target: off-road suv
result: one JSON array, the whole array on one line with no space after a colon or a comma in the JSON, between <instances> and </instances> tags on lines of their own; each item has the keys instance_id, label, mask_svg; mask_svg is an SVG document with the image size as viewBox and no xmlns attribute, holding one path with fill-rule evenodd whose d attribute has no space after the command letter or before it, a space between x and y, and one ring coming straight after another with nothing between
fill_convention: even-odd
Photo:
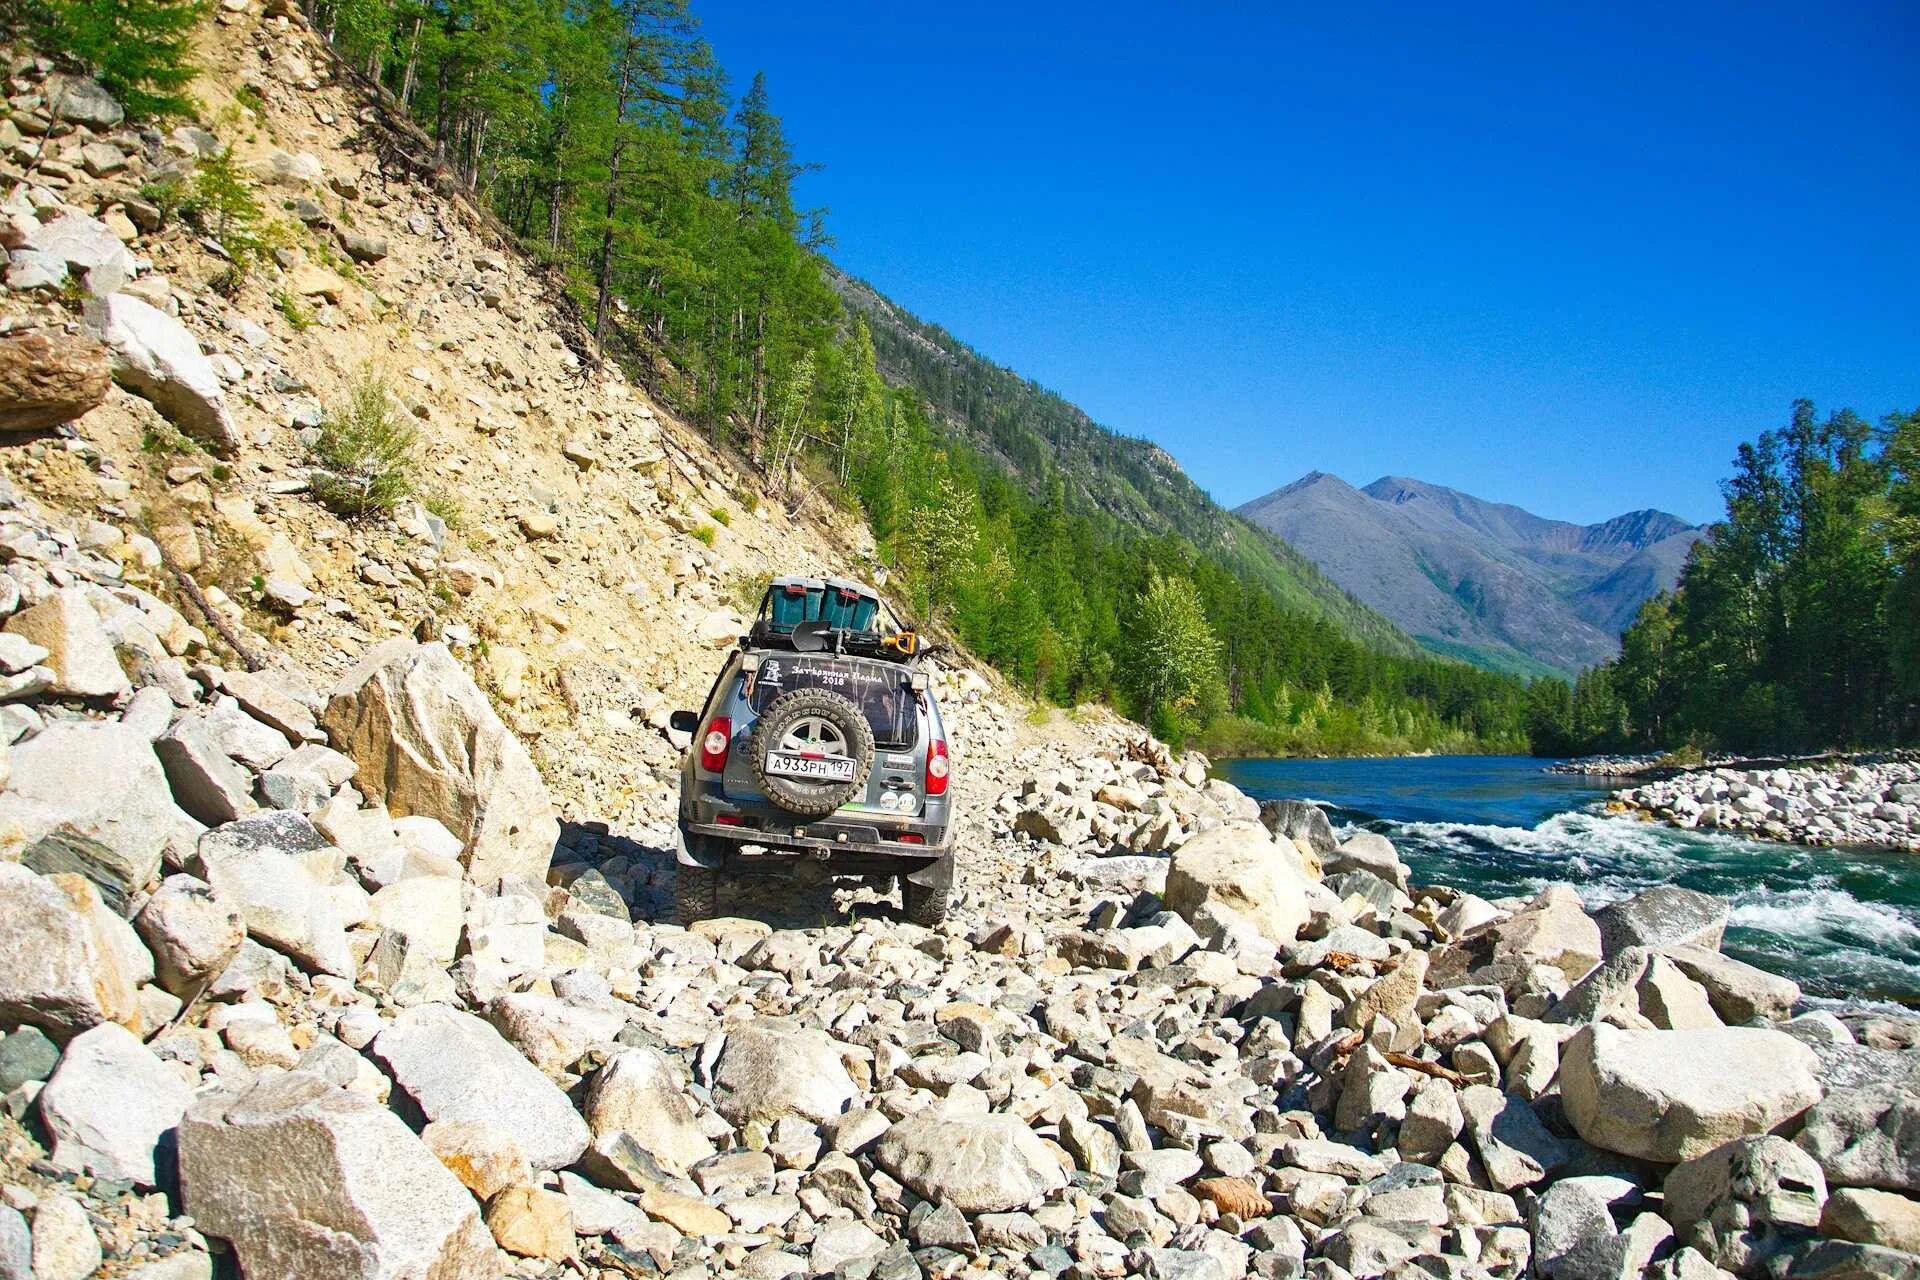
<instances>
[{"instance_id":1,"label":"off-road suv","mask_svg":"<svg viewBox=\"0 0 1920 1280\"><path fill-rule=\"evenodd\" d=\"M811 861L828 874L899 880L906 915L918 924L937 925L945 919L953 875L953 822L946 732L923 660L933 651L884 611L878 595L863 584L835 578L782 577L772 581L748 635L729 654L700 712L676 711L671 724L692 736L682 773L677 907L683 924L714 916L722 879L784 870Z\"/></svg>"}]
</instances>

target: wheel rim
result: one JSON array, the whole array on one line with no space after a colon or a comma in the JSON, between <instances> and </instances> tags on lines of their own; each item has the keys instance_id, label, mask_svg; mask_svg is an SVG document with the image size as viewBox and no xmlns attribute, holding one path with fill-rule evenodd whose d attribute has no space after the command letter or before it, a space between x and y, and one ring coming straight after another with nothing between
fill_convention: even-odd
<instances>
[{"instance_id":1,"label":"wheel rim","mask_svg":"<svg viewBox=\"0 0 1920 1280\"><path fill-rule=\"evenodd\" d=\"M805 716L794 722L781 737L778 750L805 755L810 754L845 756L849 754L845 733L833 722L821 716Z\"/></svg>"}]
</instances>

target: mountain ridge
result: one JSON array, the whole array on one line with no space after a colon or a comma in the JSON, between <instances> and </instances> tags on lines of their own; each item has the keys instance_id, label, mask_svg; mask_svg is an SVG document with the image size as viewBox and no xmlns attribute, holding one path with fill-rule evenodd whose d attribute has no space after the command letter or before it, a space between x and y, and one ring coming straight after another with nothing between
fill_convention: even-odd
<instances>
[{"instance_id":1,"label":"mountain ridge","mask_svg":"<svg viewBox=\"0 0 1920 1280\"><path fill-rule=\"evenodd\" d=\"M1314 562L1277 536L1215 502L1164 447L1148 439L1112 431L1054 391L983 354L935 322L922 319L869 283L828 263L828 280L849 310L868 319L881 373L893 384L913 387L950 429L1031 486L1043 474L1059 476L1070 500L1150 535L1178 535L1260 581L1285 605L1333 624L1380 652L1407 657L1422 651L1416 641L1321 572Z\"/></svg>"},{"instance_id":2,"label":"mountain ridge","mask_svg":"<svg viewBox=\"0 0 1920 1280\"><path fill-rule=\"evenodd\" d=\"M1235 510L1311 558L1329 578L1434 651L1504 671L1571 673L1617 654L1619 633L1646 598L1673 585L1701 528L1672 513L1644 507L1587 525L1543 517L1512 504L1493 502L1452 488L1399 475L1385 475L1361 488L1317 469Z\"/></svg>"}]
</instances>

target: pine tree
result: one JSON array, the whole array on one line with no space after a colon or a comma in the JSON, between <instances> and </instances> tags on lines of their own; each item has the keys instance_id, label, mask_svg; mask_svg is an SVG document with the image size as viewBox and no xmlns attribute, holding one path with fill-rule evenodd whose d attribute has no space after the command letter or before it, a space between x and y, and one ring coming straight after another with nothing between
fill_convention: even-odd
<instances>
[{"instance_id":1,"label":"pine tree","mask_svg":"<svg viewBox=\"0 0 1920 1280\"><path fill-rule=\"evenodd\" d=\"M186 113L191 109L184 92L195 74L187 59L192 34L205 12L205 0L48 0L43 37L51 47L80 63L137 118Z\"/></svg>"}]
</instances>

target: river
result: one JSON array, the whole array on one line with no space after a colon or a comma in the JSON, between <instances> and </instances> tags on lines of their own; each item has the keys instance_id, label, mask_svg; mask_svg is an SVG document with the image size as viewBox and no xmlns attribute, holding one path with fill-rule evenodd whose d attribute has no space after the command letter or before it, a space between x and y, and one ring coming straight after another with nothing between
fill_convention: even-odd
<instances>
[{"instance_id":1,"label":"river","mask_svg":"<svg viewBox=\"0 0 1920 1280\"><path fill-rule=\"evenodd\" d=\"M1653 884L1672 883L1718 895L1732 906L1725 952L1797 980L1809 996L1857 1001L1867 998L1920 1006L1920 856L1889 852L1820 850L1679 830L1590 811L1610 790L1603 779L1541 772L1545 761L1528 758L1459 756L1370 759L1250 759L1222 761L1216 772L1256 799L1307 798L1326 805L1337 830L1364 827L1391 838L1418 883L1445 884L1491 897L1530 893L1555 880L1572 883L1591 910Z\"/></svg>"}]
</instances>

